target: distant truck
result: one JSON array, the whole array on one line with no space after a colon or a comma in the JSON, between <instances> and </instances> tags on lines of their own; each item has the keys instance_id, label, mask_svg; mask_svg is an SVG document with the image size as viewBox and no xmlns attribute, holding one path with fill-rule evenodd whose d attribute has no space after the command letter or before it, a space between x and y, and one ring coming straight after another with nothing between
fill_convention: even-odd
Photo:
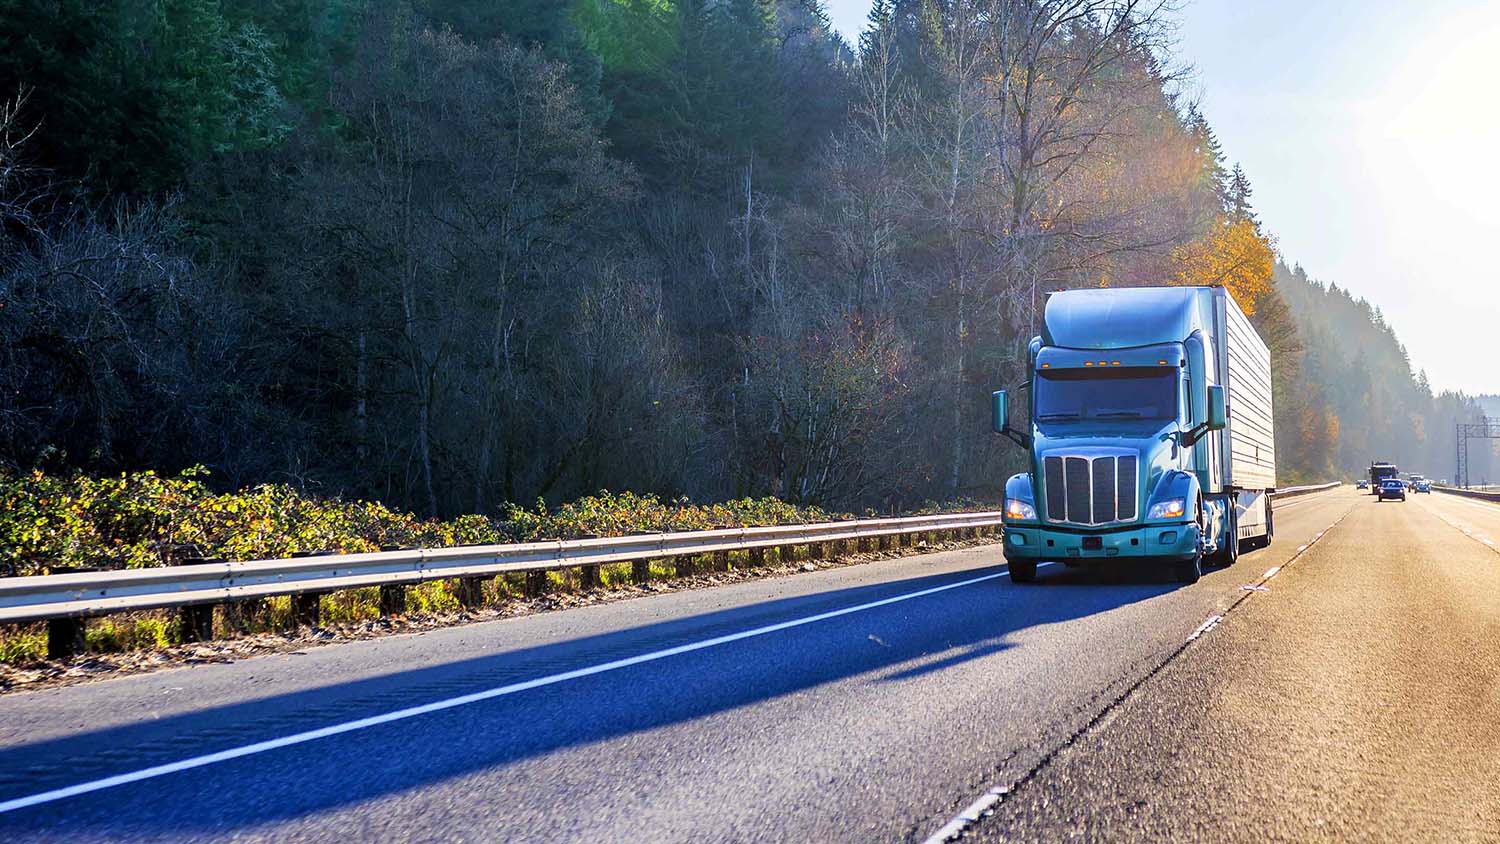
<instances>
[{"instance_id":1,"label":"distant truck","mask_svg":"<svg viewBox=\"0 0 1500 844\"><path fill-rule=\"evenodd\" d=\"M1004 390L993 393L993 428L1029 451L1030 469L1006 481L1004 551L1012 581L1031 582L1041 560L1059 560L1068 564L1124 558L1134 563L1165 562L1181 582L1196 582L1206 561L1233 565L1242 547L1265 547L1275 534L1269 494L1276 486L1270 352L1232 297L1219 286L1075 290L1051 294L1045 305L1042 334L1029 343L1029 379L1014 392L1025 392L1026 419L1018 429L1010 425L1011 394Z\"/></svg>"},{"instance_id":2,"label":"distant truck","mask_svg":"<svg viewBox=\"0 0 1500 844\"><path fill-rule=\"evenodd\" d=\"M1377 498L1380 494L1381 482L1387 478L1399 478L1400 473L1397 467L1389 462L1372 462L1370 469L1370 485Z\"/></svg>"}]
</instances>

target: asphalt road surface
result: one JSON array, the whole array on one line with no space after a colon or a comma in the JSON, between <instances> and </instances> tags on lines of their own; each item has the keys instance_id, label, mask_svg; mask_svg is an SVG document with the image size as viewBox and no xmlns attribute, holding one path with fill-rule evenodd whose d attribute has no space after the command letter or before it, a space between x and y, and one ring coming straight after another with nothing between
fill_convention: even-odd
<instances>
[{"instance_id":1,"label":"asphalt road surface","mask_svg":"<svg viewBox=\"0 0 1500 844\"><path fill-rule=\"evenodd\" d=\"M1276 543L1186 588L1149 574L1044 567L1036 585L1011 585L995 547L930 555L279 655L0 698L0 841L480 842L485 841L926 841L943 829L982 841L1500 840L1500 557L1484 540L1500 541L1500 507L1436 494L1380 504L1347 488L1279 503Z\"/></svg>"}]
</instances>

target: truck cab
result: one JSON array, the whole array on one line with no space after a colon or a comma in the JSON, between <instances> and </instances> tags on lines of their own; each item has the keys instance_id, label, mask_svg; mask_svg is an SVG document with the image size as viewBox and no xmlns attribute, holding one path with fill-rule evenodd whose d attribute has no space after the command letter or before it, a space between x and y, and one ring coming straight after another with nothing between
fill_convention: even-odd
<instances>
[{"instance_id":1,"label":"truck cab","mask_svg":"<svg viewBox=\"0 0 1500 844\"><path fill-rule=\"evenodd\" d=\"M1270 354L1223 288L1141 288L1067 291L1048 297L1042 334L1029 343L1029 378L1018 389L993 393L994 428L1028 451L1029 468L1006 481L1004 547L1012 581L1029 582L1043 560L1127 564L1166 563L1182 582L1197 581L1205 559L1228 564L1237 558L1241 540L1269 543L1272 532L1268 493L1274 486L1274 439L1271 433ZM1013 426L1010 419L1024 408L1024 423Z\"/></svg>"}]
</instances>

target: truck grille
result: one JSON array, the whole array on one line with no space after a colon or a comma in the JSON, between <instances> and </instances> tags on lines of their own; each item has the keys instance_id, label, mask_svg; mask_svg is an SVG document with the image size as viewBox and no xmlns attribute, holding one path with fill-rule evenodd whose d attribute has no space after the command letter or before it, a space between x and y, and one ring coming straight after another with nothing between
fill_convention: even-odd
<instances>
[{"instance_id":1,"label":"truck grille","mask_svg":"<svg viewBox=\"0 0 1500 844\"><path fill-rule=\"evenodd\" d=\"M1133 455L1110 455L1106 456L1050 456L1045 458L1043 467L1049 520L1089 525L1096 525L1133 520L1137 513L1137 457Z\"/></svg>"}]
</instances>

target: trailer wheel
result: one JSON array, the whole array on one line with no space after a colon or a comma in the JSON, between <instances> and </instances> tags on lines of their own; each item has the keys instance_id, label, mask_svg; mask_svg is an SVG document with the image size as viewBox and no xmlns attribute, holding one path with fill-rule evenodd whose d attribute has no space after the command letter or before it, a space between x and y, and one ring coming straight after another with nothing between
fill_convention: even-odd
<instances>
[{"instance_id":1,"label":"trailer wheel","mask_svg":"<svg viewBox=\"0 0 1500 844\"><path fill-rule=\"evenodd\" d=\"M1259 538L1256 545L1257 548L1265 548L1270 546L1274 538L1274 523L1272 501L1268 496L1265 503L1266 511L1266 531L1263 537Z\"/></svg>"},{"instance_id":2,"label":"trailer wheel","mask_svg":"<svg viewBox=\"0 0 1500 844\"><path fill-rule=\"evenodd\" d=\"M1009 562L1009 573L1012 583L1032 583L1035 579L1037 564L1035 560Z\"/></svg>"}]
</instances>

